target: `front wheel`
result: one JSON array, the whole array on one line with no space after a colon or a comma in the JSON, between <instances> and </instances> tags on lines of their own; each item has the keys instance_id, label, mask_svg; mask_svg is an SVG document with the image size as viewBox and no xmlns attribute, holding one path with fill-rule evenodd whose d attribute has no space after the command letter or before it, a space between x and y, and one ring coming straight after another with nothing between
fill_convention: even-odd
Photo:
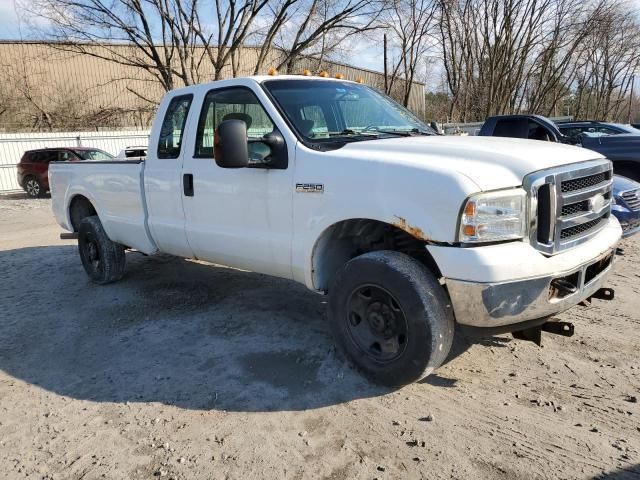
<instances>
[{"instance_id":1,"label":"front wheel","mask_svg":"<svg viewBox=\"0 0 640 480\"><path fill-rule=\"evenodd\" d=\"M112 241L108 237L98 217L96 216L90 216L83 219L80 224L78 231L78 244L79 252L83 266L87 274L94 283L101 284L106 284L119 280L123 277L126 259L125 251L123 246Z\"/></svg>"},{"instance_id":2,"label":"front wheel","mask_svg":"<svg viewBox=\"0 0 640 480\"><path fill-rule=\"evenodd\" d=\"M452 309L446 293L432 273L423 265L407 255L392 251L378 251L365 254L350 260L340 269L330 290L329 308L330 326L339 348L366 376L376 383L391 386L402 386L427 376L444 362L452 345L454 333L454 321Z\"/></svg>"}]
</instances>

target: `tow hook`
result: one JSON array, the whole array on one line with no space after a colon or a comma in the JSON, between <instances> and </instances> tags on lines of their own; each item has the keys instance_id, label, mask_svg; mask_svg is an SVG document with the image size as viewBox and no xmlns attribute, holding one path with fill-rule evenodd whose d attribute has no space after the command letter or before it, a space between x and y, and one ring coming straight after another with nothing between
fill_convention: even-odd
<instances>
[{"instance_id":1,"label":"tow hook","mask_svg":"<svg viewBox=\"0 0 640 480\"><path fill-rule=\"evenodd\" d=\"M519 331L512 332L513 337L516 339L530 341L541 347L542 331L563 336L570 337L574 335L574 326L572 323L559 321L550 321L538 326Z\"/></svg>"},{"instance_id":2,"label":"tow hook","mask_svg":"<svg viewBox=\"0 0 640 480\"><path fill-rule=\"evenodd\" d=\"M560 297L564 297L572 294L577 292L578 289L576 285L564 278L556 278L551 282L551 286L561 293Z\"/></svg>"},{"instance_id":3,"label":"tow hook","mask_svg":"<svg viewBox=\"0 0 640 480\"><path fill-rule=\"evenodd\" d=\"M596 299L606 300L609 301L614 299L615 295L613 288L607 288L603 287L598 290L592 295L584 300L579 304L582 306L587 306L591 305L591 300L595 298Z\"/></svg>"}]
</instances>

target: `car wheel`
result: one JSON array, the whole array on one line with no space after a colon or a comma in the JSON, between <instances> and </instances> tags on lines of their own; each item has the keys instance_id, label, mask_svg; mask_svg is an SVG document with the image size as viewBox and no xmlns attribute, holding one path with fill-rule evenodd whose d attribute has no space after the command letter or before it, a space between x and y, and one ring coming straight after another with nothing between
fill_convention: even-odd
<instances>
[{"instance_id":1,"label":"car wheel","mask_svg":"<svg viewBox=\"0 0 640 480\"><path fill-rule=\"evenodd\" d=\"M119 280L123 277L126 259L125 251L123 246L112 241L108 237L98 217L96 216L91 216L83 219L80 224L78 232L78 244L79 252L83 266L87 274L94 283L101 284L106 284Z\"/></svg>"},{"instance_id":2,"label":"car wheel","mask_svg":"<svg viewBox=\"0 0 640 480\"><path fill-rule=\"evenodd\" d=\"M35 198L39 198L45 195L45 189L36 177L30 176L24 182L24 188L26 192L30 197Z\"/></svg>"},{"instance_id":3,"label":"car wheel","mask_svg":"<svg viewBox=\"0 0 640 480\"><path fill-rule=\"evenodd\" d=\"M391 386L402 386L427 376L444 362L452 345L454 333L454 317L448 296L433 274L422 264L405 254L392 251L378 251L364 254L349 261L338 271L330 290L329 309L330 326L338 347L353 364L375 383Z\"/></svg>"}]
</instances>

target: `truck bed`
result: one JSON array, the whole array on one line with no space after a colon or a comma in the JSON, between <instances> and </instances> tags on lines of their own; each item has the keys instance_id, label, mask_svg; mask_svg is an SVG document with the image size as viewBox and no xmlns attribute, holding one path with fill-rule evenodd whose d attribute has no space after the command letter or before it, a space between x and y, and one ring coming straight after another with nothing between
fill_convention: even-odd
<instances>
[{"instance_id":1,"label":"truck bed","mask_svg":"<svg viewBox=\"0 0 640 480\"><path fill-rule=\"evenodd\" d=\"M70 216L70 207L76 197L82 196L89 200L97 212L109 238L128 247L137 249L145 253L152 253L157 250L148 229L143 177L145 164L143 160L110 160L108 161L52 162L49 169L49 178L53 211L57 221L63 228L71 232L77 231L78 225L73 225Z\"/></svg>"}]
</instances>

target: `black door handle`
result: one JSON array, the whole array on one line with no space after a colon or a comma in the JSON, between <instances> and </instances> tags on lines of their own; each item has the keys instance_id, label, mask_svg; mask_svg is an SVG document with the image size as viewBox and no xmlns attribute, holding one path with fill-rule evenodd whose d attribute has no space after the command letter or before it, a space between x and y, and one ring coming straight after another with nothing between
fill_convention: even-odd
<instances>
[{"instance_id":1,"label":"black door handle","mask_svg":"<svg viewBox=\"0 0 640 480\"><path fill-rule=\"evenodd\" d=\"M183 187L184 195L187 196L194 196L193 175L194 174L184 174L183 177Z\"/></svg>"}]
</instances>

